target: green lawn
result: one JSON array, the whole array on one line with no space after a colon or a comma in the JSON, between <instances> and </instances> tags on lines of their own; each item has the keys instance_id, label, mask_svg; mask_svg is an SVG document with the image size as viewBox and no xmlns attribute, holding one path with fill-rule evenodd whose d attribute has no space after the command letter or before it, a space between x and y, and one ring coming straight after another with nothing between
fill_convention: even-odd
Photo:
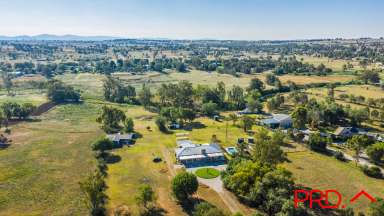
<instances>
[{"instance_id":1,"label":"green lawn","mask_svg":"<svg viewBox=\"0 0 384 216\"><path fill-rule=\"evenodd\" d=\"M218 177L220 175L220 171L216 169L212 168L201 168L197 170L196 171L195 173L198 177L206 179L210 179Z\"/></svg>"},{"instance_id":2,"label":"green lawn","mask_svg":"<svg viewBox=\"0 0 384 216\"><path fill-rule=\"evenodd\" d=\"M362 189L375 196L384 198L384 180L371 178L364 175L362 171L357 167L356 167L354 162L342 162L330 157L317 153L308 151L304 152L288 153L289 162L282 165L295 174L294 175L296 183L316 189L326 190L327 189L336 189L341 193L344 199L343 199L342 203L348 204L350 199L358 192ZM360 199L355 204L350 206L359 211L365 211L369 203L364 199Z\"/></svg>"}]
</instances>

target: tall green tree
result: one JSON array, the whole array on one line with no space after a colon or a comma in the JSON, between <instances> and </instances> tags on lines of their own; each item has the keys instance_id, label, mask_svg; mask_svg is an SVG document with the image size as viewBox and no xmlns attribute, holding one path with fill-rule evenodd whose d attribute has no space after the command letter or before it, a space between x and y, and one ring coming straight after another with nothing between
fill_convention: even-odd
<instances>
[{"instance_id":1,"label":"tall green tree","mask_svg":"<svg viewBox=\"0 0 384 216\"><path fill-rule=\"evenodd\" d=\"M147 211L151 208L152 204L153 206L157 199L155 192L150 185L146 184L142 184L144 185L140 185L139 189L136 195L135 196L136 203L141 207L142 207Z\"/></svg>"},{"instance_id":2,"label":"tall green tree","mask_svg":"<svg viewBox=\"0 0 384 216\"><path fill-rule=\"evenodd\" d=\"M262 163L267 163L271 165L275 165L284 161L285 161L286 157L284 153L281 149L280 146L284 144L284 136L281 135L283 134L273 134L271 137L268 130L264 128L259 128L256 132L254 136L255 143L252 147L252 157L254 161L258 161Z\"/></svg>"},{"instance_id":3,"label":"tall green tree","mask_svg":"<svg viewBox=\"0 0 384 216\"><path fill-rule=\"evenodd\" d=\"M360 162L359 161L360 155L361 154L363 149L367 147L371 142L369 138L365 135L353 135L347 142L347 146L354 151L356 163Z\"/></svg>"},{"instance_id":4,"label":"tall green tree","mask_svg":"<svg viewBox=\"0 0 384 216\"><path fill-rule=\"evenodd\" d=\"M245 132L252 129L252 127L254 123L254 119L252 117L245 115L243 115L240 120L240 124L244 131Z\"/></svg>"},{"instance_id":5,"label":"tall green tree","mask_svg":"<svg viewBox=\"0 0 384 216\"><path fill-rule=\"evenodd\" d=\"M109 133L116 132L120 130L121 128L121 123L125 121L126 119L125 113L121 110L117 108L105 106L103 106L102 111L100 115L96 120L97 122L102 124L101 128L106 132Z\"/></svg>"},{"instance_id":6,"label":"tall green tree","mask_svg":"<svg viewBox=\"0 0 384 216\"><path fill-rule=\"evenodd\" d=\"M128 119L127 117L125 121L124 122L124 129L123 127L124 132L128 133L133 132L134 132L134 122L132 118L130 116Z\"/></svg>"},{"instance_id":7,"label":"tall green tree","mask_svg":"<svg viewBox=\"0 0 384 216\"><path fill-rule=\"evenodd\" d=\"M140 90L138 97L139 95L139 99L141 103L144 107L147 107L151 105L152 104L152 100L153 96L150 89L147 85L143 84L142 87L141 92Z\"/></svg>"},{"instance_id":8,"label":"tall green tree","mask_svg":"<svg viewBox=\"0 0 384 216\"><path fill-rule=\"evenodd\" d=\"M186 172L182 172L182 173L177 174L173 179L171 184L172 186L173 195L180 201L182 202L187 201L190 197L192 195L197 191L198 187L198 183L197 178L194 174Z\"/></svg>"},{"instance_id":9,"label":"tall green tree","mask_svg":"<svg viewBox=\"0 0 384 216\"><path fill-rule=\"evenodd\" d=\"M247 89L249 92L255 90L260 92L261 94L265 88L265 86L263 82L259 79L257 78L253 78L250 82L250 83Z\"/></svg>"},{"instance_id":10,"label":"tall green tree","mask_svg":"<svg viewBox=\"0 0 384 216\"><path fill-rule=\"evenodd\" d=\"M301 106L297 107L296 107L294 111L293 111L291 115L292 117L293 122L293 126L296 128L304 128L307 122L307 109L305 107Z\"/></svg>"},{"instance_id":11,"label":"tall green tree","mask_svg":"<svg viewBox=\"0 0 384 216\"><path fill-rule=\"evenodd\" d=\"M104 181L103 176L99 171L95 171L94 173L89 174L87 178L79 183L80 185L81 192L82 192L84 196L84 200L85 204L88 209L91 216L101 216L105 215L106 211L104 204L105 205L107 201L107 197L105 193L106 187L106 185Z\"/></svg>"}]
</instances>

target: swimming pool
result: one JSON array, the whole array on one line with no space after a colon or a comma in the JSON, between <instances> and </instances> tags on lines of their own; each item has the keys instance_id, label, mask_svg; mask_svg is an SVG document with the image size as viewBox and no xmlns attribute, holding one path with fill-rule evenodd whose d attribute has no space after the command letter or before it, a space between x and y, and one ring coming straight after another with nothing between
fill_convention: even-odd
<instances>
[{"instance_id":1,"label":"swimming pool","mask_svg":"<svg viewBox=\"0 0 384 216\"><path fill-rule=\"evenodd\" d=\"M233 155L237 153L237 151L236 147L228 147L224 149L227 150L225 151L231 155Z\"/></svg>"}]
</instances>

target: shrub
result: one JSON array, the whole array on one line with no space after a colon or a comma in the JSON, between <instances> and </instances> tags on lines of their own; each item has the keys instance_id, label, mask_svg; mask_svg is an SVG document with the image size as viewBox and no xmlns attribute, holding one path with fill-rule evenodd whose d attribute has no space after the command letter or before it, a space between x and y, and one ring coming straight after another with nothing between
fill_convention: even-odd
<instances>
[{"instance_id":1,"label":"shrub","mask_svg":"<svg viewBox=\"0 0 384 216\"><path fill-rule=\"evenodd\" d=\"M368 176L376 178L382 178L383 175L380 168L376 166L372 166L370 167L366 165L365 165L361 167L362 171Z\"/></svg>"},{"instance_id":2,"label":"shrub","mask_svg":"<svg viewBox=\"0 0 384 216\"><path fill-rule=\"evenodd\" d=\"M102 152L104 151L113 149L114 145L112 141L107 138L104 138L100 139L94 143L93 142L92 149L92 150L96 151L100 151Z\"/></svg>"},{"instance_id":3,"label":"shrub","mask_svg":"<svg viewBox=\"0 0 384 216\"><path fill-rule=\"evenodd\" d=\"M195 216L225 216L225 215L221 210L210 204L206 202L201 202L194 207L194 211L192 215Z\"/></svg>"},{"instance_id":4,"label":"shrub","mask_svg":"<svg viewBox=\"0 0 384 216\"><path fill-rule=\"evenodd\" d=\"M327 143L327 139L323 137L318 133L314 133L316 134L311 134L309 137L308 146L309 144L310 149L315 151L324 152L326 151Z\"/></svg>"},{"instance_id":5,"label":"shrub","mask_svg":"<svg viewBox=\"0 0 384 216\"><path fill-rule=\"evenodd\" d=\"M155 122L161 132L167 132L168 130L166 126L166 119L163 117L157 117Z\"/></svg>"},{"instance_id":6,"label":"shrub","mask_svg":"<svg viewBox=\"0 0 384 216\"><path fill-rule=\"evenodd\" d=\"M124 132L128 132L127 133L135 131L134 130L134 122L132 118L127 118L124 123Z\"/></svg>"},{"instance_id":7,"label":"shrub","mask_svg":"<svg viewBox=\"0 0 384 216\"><path fill-rule=\"evenodd\" d=\"M370 159L374 162L380 162L384 155L384 143L377 143L367 147L366 152Z\"/></svg>"},{"instance_id":8,"label":"shrub","mask_svg":"<svg viewBox=\"0 0 384 216\"><path fill-rule=\"evenodd\" d=\"M345 161L345 159L344 155L341 151L337 151L334 153L334 157L339 160L341 161Z\"/></svg>"},{"instance_id":9,"label":"shrub","mask_svg":"<svg viewBox=\"0 0 384 216\"><path fill-rule=\"evenodd\" d=\"M187 172L183 172L178 174L173 178L172 183L172 190L175 197L180 201L186 201L189 197L189 196L193 194L197 191L198 187L198 181L195 175Z\"/></svg>"},{"instance_id":10,"label":"shrub","mask_svg":"<svg viewBox=\"0 0 384 216\"><path fill-rule=\"evenodd\" d=\"M217 104L212 102L209 102L202 105L202 113L207 116L212 116L218 113L218 108Z\"/></svg>"}]
</instances>

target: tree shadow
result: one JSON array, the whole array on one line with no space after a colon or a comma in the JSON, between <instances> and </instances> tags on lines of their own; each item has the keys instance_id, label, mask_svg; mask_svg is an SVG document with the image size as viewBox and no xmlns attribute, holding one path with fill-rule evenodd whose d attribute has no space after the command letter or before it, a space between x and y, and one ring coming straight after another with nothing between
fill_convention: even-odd
<instances>
[{"instance_id":1,"label":"tree shadow","mask_svg":"<svg viewBox=\"0 0 384 216\"><path fill-rule=\"evenodd\" d=\"M135 135L135 139L139 139L143 137L144 136L140 133L136 131L134 131Z\"/></svg>"},{"instance_id":2,"label":"tree shadow","mask_svg":"<svg viewBox=\"0 0 384 216\"><path fill-rule=\"evenodd\" d=\"M185 213L186 213L190 216L193 216L193 213L195 210L196 205L202 203L202 202L206 202L212 205L212 204L201 198L197 197L192 197L187 200L183 202L179 202L179 203L183 209Z\"/></svg>"},{"instance_id":3,"label":"tree shadow","mask_svg":"<svg viewBox=\"0 0 384 216\"><path fill-rule=\"evenodd\" d=\"M122 158L121 157L121 156L110 153L108 153L105 157L105 159L106 163L111 164L112 164L120 162Z\"/></svg>"},{"instance_id":4,"label":"tree shadow","mask_svg":"<svg viewBox=\"0 0 384 216\"><path fill-rule=\"evenodd\" d=\"M23 120L26 122L32 122L30 123L37 122L41 122L42 120L38 118L30 118Z\"/></svg>"},{"instance_id":5,"label":"tree shadow","mask_svg":"<svg viewBox=\"0 0 384 216\"><path fill-rule=\"evenodd\" d=\"M296 149L296 146L295 146L290 143L285 143L281 146L284 147L291 148L292 149Z\"/></svg>"},{"instance_id":6,"label":"tree shadow","mask_svg":"<svg viewBox=\"0 0 384 216\"><path fill-rule=\"evenodd\" d=\"M10 145L11 144L4 143L0 143L0 150L8 148Z\"/></svg>"},{"instance_id":7,"label":"tree shadow","mask_svg":"<svg viewBox=\"0 0 384 216\"><path fill-rule=\"evenodd\" d=\"M193 122L186 124L187 125L183 128L186 130L201 129L208 127L202 123L198 121L199 122Z\"/></svg>"},{"instance_id":8,"label":"tree shadow","mask_svg":"<svg viewBox=\"0 0 384 216\"><path fill-rule=\"evenodd\" d=\"M168 212L164 209L160 207L155 206L153 207L148 209L148 210L139 214L142 216L162 216L167 214Z\"/></svg>"}]
</instances>

